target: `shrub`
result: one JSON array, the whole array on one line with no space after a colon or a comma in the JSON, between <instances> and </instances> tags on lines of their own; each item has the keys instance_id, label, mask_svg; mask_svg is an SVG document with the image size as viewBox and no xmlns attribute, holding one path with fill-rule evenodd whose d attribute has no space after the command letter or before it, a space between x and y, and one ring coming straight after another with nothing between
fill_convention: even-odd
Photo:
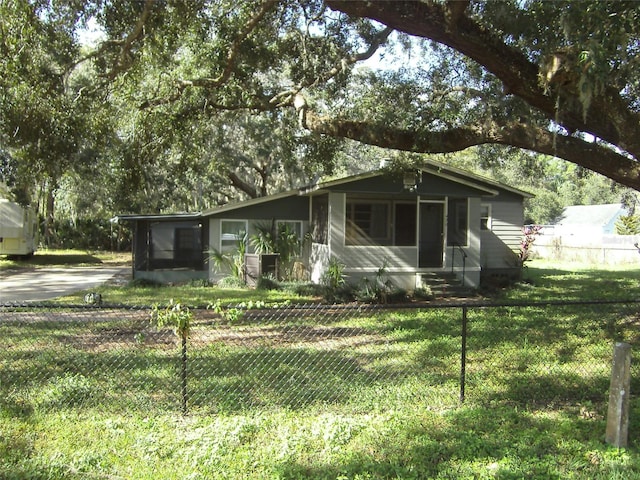
<instances>
[{"instance_id":1,"label":"shrub","mask_svg":"<svg viewBox=\"0 0 640 480\"><path fill-rule=\"evenodd\" d=\"M321 285L308 282L281 282L280 284L283 291L301 296L321 297L324 293L325 287Z\"/></svg>"},{"instance_id":2,"label":"shrub","mask_svg":"<svg viewBox=\"0 0 640 480\"><path fill-rule=\"evenodd\" d=\"M241 288L245 288L246 286L244 282L241 279L234 276L228 276L218 281L217 286L220 288L234 288L232 289Z\"/></svg>"},{"instance_id":3,"label":"shrub","mask_svg":"<svg viewBox=\"0 0 640 480\"><path fill-rule=\"evenodd\" d=\"M351 284L345 283L335 288L325 287L323 294L324 300L330 303L347 303L351 302L355 300L355 288Z\"/></svg>"},{"instance_id":4,"label":"shrub","mask_svg":"<svg viewBox=\"0 0 640 480\"><path fill-rule=\"evenodd\" d=\"M155 280L142 278L138 278L130 281L128 284L129 287L161 287L162 283Z\"/></svg>"},{"instance_id":5,"label":"shrub","mask_svg":"<svg viewBox=\"0 0 640 480\"><path fill-rule=\"evenodd\" d=\"M413 298L417 300L432 300L434 299L434 295L429 285L425 285L423 286L415 289L413 293Z\"/></svg>"},{"instance_id":6,"label":"shrub","mask_svg":"<svg viewBox=\"0 0 640 480\"><path fill-rule=\"evenodd\" d=\"M281 290L281 286L277 280L272 276L264 275L259 277L256 285L256 289L261 290Z\"/></svg>"}]
</instances>

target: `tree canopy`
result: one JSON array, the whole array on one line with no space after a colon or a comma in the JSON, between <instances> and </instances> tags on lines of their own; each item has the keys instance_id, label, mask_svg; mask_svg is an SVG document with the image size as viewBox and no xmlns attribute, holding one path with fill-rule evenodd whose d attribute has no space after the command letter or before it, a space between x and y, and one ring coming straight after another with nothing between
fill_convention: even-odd
<instances>
[{"instance_id":1,"label":"tree canopy","mask_svg":"<svg viewBox=\"0 0 640 480\"><path fill-rule=\"evenodd\" d=\"M113 209L160 210L170 197L174 207L201 208L227 201L236 192L255 197L340 168L339 161L352 162L352 143L341 143L344 138L368 145L414 153L454 153L473 146L504 145L559 158L604 175L625 186L640 190L640 109L639 54L640 5L636 2L506 0L502 2L377 0L146 0L142 1L0 0L0 149L11 151L13 177L49 182L54 189L64 188L94 168L106 179L98 189L113 198ZM98 34L94 44L83 40L89 32ZM133 191L145 191L144 200L131 198Z\"/></svg>"}]
</instances>

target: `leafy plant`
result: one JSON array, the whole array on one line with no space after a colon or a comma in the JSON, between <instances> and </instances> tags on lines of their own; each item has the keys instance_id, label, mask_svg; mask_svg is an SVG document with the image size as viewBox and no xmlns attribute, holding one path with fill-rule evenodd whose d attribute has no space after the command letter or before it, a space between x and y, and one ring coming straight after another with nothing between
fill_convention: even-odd
<instances>
[{"instance_id":1,"label":"leafy plant","mask_svg":"<svg viewBox=\"0 0 640 480\"><path fill-rule=\"evenodd\" d=\"M332 257L329 262L327 269L323 274L321 280L323 285L330 290L334 290L346 283L346 275L344 274L344 270L346 266L334 257Z\"/></svg>"},{"instance_id":2,"label":"leafy plant","mask_svg":"<svg viewBox=\"0 0 640 480\"><path fill-rule=\"evenodd\" d=\"M383 260L383 264L376 272L374 280L372 281L367 277L363 278L360 289L356 293L356 298L361 301L372 303L388 303L390 294L394 288L394 285L388 277L387 260Z\"/></svg>"},{"instance_id":3,"label":"leafy plant","mask_svg":"<svg viewBox=\"0 0 640 480\"><path fill-rule=\"evenodd\" d=\"M188 307L171 299L169 303L166 307L162 308L156 305L152 308L151 317L152 322L159 327L163 327L168 326L172 328L177 336L183 339L188 338L193 315Z\"/></svg>"},{"instance_id":4,"label":"leafy plant","mask_svg":"<svg viewBox=\"0 0 640 480\"><path fill-rule=\"evenodd\" d=\"M256 254L267 254L277 252L276 238L277 237L273 220L270 224L256 224L254 227L257 232L250 236L250 242L253 247Z\"/></svg>"},{"instance_id":5,"label":"leafy plant","mask_svg":"<svg viewBox=\"0 0 640 480\"><path fill-rule=\"evenodd\" d=\"M174 332L181 340L181 388L182 410L185 415L187 411L188 394L187 391L187 341L191 326L193 315L188 307L171 299L167 307L161 309L156 305L152 308L151 318L153 323L160 327L169 326L173 328Z\"/></svg>"},{"instance_id":6,"label":"leafy plant","mask_svg":"<svg viewBox=\"0 0 640 480\"><path fill-rule=\"evenodd\" d=\"M523 234L523 237L521 241L520 248L518 255L518 262L521 267L528 261L531 260L531 250L534 242L536 238L539 234L543 227L537 225L524 226L522 230Z\"/></svg>"},{"instance_id":7,"label":"leafy plant","mask_svg":"<svg viewBox=\"0 0 640 480\"><path fill-rule=\"evenodd\" d=\"M280 278L284 280L289 280L292 276L295 263L306 240L307 236L301 239L289 225L284 223L276 228L274 222L267 224L259 224L255 226L256 232L251 237L250 242L254 249L255 253L262 254L276 253L279 255L278 260Z\"/></svg>"},{"instance_id":8,"label":"leafy plant","mask_svg":"<svg viewBox=\"0 0 640 480\"><path fill-rule=\"evenodd\" d=\"M636 215L628 215L619 217L615 225L616 233L619 235L635 235L640 234L640 216Z\"/></svg>"}]
</instances>

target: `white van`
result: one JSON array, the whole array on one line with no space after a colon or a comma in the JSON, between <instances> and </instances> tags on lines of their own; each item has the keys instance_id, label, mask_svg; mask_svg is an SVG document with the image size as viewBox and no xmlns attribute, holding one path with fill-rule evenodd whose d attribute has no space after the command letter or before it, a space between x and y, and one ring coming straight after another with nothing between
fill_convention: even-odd
<instances>
[{"instance_id":1,"label":"white van","mask_svg":"<svg viewBox=\"0 0 640 480\"><path fill-rule=\"evenodd\" d=\"M36 216L34 211L30 208L23 207L18 204L7 199L0 199L0 255L4 255L28 257L32 255L36 251L38 233Z\"/></svg>"}]
</instances>

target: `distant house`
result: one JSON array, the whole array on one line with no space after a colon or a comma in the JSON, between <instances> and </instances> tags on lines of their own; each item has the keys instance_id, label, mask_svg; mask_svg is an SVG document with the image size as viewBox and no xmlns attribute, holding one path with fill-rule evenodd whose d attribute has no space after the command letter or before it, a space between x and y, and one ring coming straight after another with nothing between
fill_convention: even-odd
<instances>
[{"instance_id":1,"label":"distant house","mask_svg":"<svg viewBox=\"0 0 640 480\"><path fill-rule=\"evenodd\" d=\"M565 207L562 213L553 224L552 228L548 229L548 233L552 233L558 236L580 235L584 236L616 234L616 230L615 225L619 218L628 214L626 208L620 203L613 204L591 205L578 205Z\"/></svg>"},{"instance_id":2,"label":"distant house","mask_svg":"<svg viewBox=\"0 0 640 480\"><path fill-rule=\"evenodd\" d=\"M311 280L319 283L332 258L344 264L344 272L352 283L371 276L383 266L396 285L410 290L421 284L423 275L451 272L472 287L477 287L483 275L519 275L519 267L516 258L522 236L523 202L531 194L483 177L435 162L428 162L421 168L397 174L384 169L316 184L282 193L227 205L200 213L162 216L154 215L124 215L115 218L134 224L134 277L173 281L188 277L218 280L228 273L216 271L205 251L232 252L243 238L256 232L256 227L267 222L286 225L300 236L309 234L312 242L301 259ZM249 244L246 252L253 253Z\"/></svg>"},{"instance_id":3,"label":"distant house","mask_svg":"<svg viewBox=\"0 0 640 480\"><path fill-rule=\"evenodd\" d=\"M639 262L640 258L636 244L640 242L640 235L617 235L616 230L616 224L621 217L629 214L622 204L615 204L569 206L565 208L554 224L543 226L540 237L536 239L533 248L533 255L539 258L561 261L588 263L600 265L607 264L615 265Z\"/></svg>"}]
</instances>

